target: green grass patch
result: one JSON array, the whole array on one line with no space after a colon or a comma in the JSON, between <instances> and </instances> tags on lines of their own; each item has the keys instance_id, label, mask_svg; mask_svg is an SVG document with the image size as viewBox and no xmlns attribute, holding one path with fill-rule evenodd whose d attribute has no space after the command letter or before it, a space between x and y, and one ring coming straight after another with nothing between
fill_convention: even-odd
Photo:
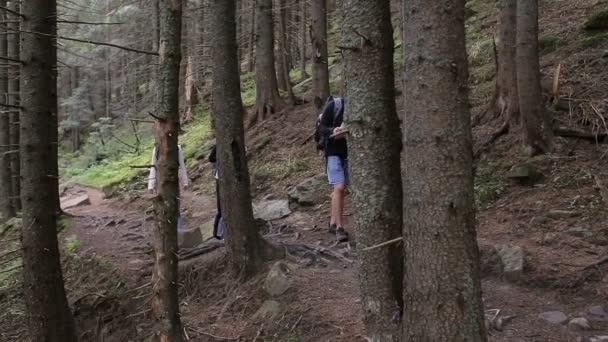
<instances>
[{"instance_id":1,"label":"green grass patch","mask_svg":"<svg viewBox=\"0 0 608 342\"><path fill-rule=\"evenodd\" d=\"M249 78L247 79L242 81L241 90L243 105L247 107L254 105L256 100L256 90L255 79L253 78Z\"/></svg>"},{"instance_id":2,"label":"green grass patch","mask_svg":"<svg viewBox=\"0 0 608 342\"><path fill-rule=\"evenodd\" d=\"M64 245L65 251L71 254L72 254L81 246L81 242L78 238L77 236L73 235L65 238Z\"/></svg>"},{"instance_id":3,"label":"green grass patch","mask_svg":"<svg viewBox=\"0 0 608 342\"><path fill-rule=\"evenodd\" d=\"M96 161L90 157L90 152L96 146L85 146L80 154L62 155L62 178L71 179L83 184L99 187L115 184L124 183L145 175L149 170L138 168L132 168L132 166L149 165L154 141L152 133L144 137L140 137L141 142L139 152L125 151L115 144L106 148L108 152L106 158L100 161ZM210 116L208 112L197 111L194 116L194 120L183 128L184 133L180 137L180 142L187 162L195 156L200 149L206 139L209 139L211 135ZM94 141L89 143L95 145Z\"/></svg>"},{"instance_id":4,"label":"green grass patch","mask_svg":"<svg viewBox=\"0 0 608 342\"><path fill-rule=\"evenodd\" d=\"M474 189L476 204L479 206L484 206L490 204L500 197L507 187L504 181L504 174L508 168L508 167L499 161L496 162L492 161L483 165L479 165L476 170Z\"/></svg>"},{"instance_id":5,"label":"green grass patch","mask_svg":"<svg viewBox=\"0 0 608 342\"><path fill-rule=\"evenodd\" d=\"M560 47L565 45L565 41L563 37L555 34L546 34L539 38L539 47L541 54L549 53L554 51Z\"/></svg>"},{"instance_id":6,"label":"green grass patch","mask_svg":"<svg viewBox=\"0 0 608 342\"><path fill-rule=\"evenodd\" d=\"M584 48L595 48L605 44L608 43L608 32L602 32L598 33L595 33L586 35L581 41L581 46Z\"/></svg>"}]
</instances>

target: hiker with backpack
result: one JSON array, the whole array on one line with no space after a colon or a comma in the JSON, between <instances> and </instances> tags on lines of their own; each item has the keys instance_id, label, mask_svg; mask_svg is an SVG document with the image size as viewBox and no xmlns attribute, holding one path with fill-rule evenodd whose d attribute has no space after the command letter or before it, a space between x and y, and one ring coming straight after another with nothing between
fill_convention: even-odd
<instances>
[{"instance_id":1,"label":"hiker with backpack","mask_svg":"<svg viewBox=\"0 0 608 342\"><path fill-rule=\"evenodd\" d=\"M348 150L345 135L348 131L344 126L344 98L330 95L317 121L317 129L315 135L315 139L317 143L317 148L324 151L328 181L333 188L331 204L331 216L329 224L329 234L335 234L337 242L343 242L348 241L348 233L344 230L343 219L345 189L349 182L348 161Z\"/></svg>"},{"instance_id":2,"label":"hiker with backpack","mask_svg":"<svg viewBox=\"0 0 608 342\"><path fill-rule=\"evenodd\" d=\"M212 165L212 171L216 184L216 193L217 211L213 227L213 236L217 239L222 240L224 235L224 220L222 214L220 200L219 175L219 171L217 157L217 150L216 145L214 145L208 158L209 161Z\"/></svg>"},{"instance_id":3,"label":"hiker with backpack","mask_svg":"<svg viewBox=\"0 0 608 342\"><path fill-rule=\"evenodd\" d=\"M151 166L148 181L148 189L151 193L155 193L157 184L156 179L157 172L156 167L158 159L158 147L155 143L152 153L150 164ZM178 145L179 179L180 184L183 189L186 189L189 185L189 180L185 163L184 157L182 151L181 145ZM178 204L178 213L177 222L178 230L181 231L184 227L184 221L179 208L180 206L180 201L178 196L177 206Z\"/></svg>"}]
</instances>

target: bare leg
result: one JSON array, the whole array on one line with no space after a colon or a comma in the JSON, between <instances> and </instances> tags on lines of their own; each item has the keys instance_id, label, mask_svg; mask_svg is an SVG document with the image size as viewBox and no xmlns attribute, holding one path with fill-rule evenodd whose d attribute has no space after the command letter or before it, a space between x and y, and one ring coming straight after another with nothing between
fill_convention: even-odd
<instances>
[{"instance_id":1,"label":"bare leg","mask_svg":"<svg viewBox=\"0 0 608 342\"><path fill-rule=\"evenodd\" d=\"M333 191L332 196L332 205L331 224L336 224L337 227L343 227L343 214L344 204L345 188L344 184L336 184Z\"/></svg>"}]
</instances>

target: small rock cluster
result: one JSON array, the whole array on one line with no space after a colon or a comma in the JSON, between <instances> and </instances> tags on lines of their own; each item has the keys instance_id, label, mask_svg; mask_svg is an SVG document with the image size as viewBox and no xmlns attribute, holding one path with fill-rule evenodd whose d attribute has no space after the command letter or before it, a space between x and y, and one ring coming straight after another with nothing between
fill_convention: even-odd
<instances>
[{"instance_id":1,"label":"small rock cluster","mask_svg":"<svg viewBox=\"0 0 608 342\"><path fill-rule=\"evenodd\" d=\"M593 322L608 322L608 314L602 305L593 305L588 308L587 313L580 313L576 316L570 317L561 311L549 311L538 314L538 318L547 323L554 325L566 325L570 330L575 332L590 331L594 329ZM605 336L601 335L592 337L586 340L579 338L580 341L597 342L608 342L608 335Z\"/></svg>"}]
</instances>

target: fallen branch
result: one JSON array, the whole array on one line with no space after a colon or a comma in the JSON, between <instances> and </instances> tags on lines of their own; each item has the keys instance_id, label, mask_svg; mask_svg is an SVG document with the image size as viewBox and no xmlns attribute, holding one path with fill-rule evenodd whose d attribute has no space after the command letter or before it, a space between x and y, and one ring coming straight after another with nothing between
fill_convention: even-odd
<instances>
[{"instance_id":1,"label":"fallen branch","mask_svg":"<svg viewBox=\"0 0 608 342\"><path fill-rule=\"evenodd\" d=\"M582 130L574 128L557 127L553 129L554 134L563 137L581 138L582 139L591 140L595 142L598 142L602 141L608 137L608 133L599 133L595 134Z\"/></svg>"},{"instance_id":2,"label":"fallen branch","mask_svg":"<svg viewBox=\"0 0 608 342\"><path fill-rule=\"evenodd\" d=\"M129 121L136 122L152 123L156 122L152 120L138 119L132 118L128 118Z\"/></svg>"},{"instance_id":3,"label":"fallen branch","mask_svg":"<svg viewBox=\"0 0 608 342\"><path fill-rule=\"evenodd\" d=\"M3 270L0 271L0 274L6 273L19 269L23 267L23 264L22 264L11 268Z\"/></svg>"},{"instance_id":4,"label":"fallen branch","mask_svg":"<svg viewBox=\"0 0 608 342\"><path fill-rule=\"evenodd\" d=\"M154 165L132 165L128 167L132 169L145 169L156 168L156 166Z\"/></svg>"},{"instance_id":5,"label":"fallen branch","mask_svg":"<svg viewBox=\"0 0 608 342\"><path fill-rule=\"evenodd\" d=\"M399 237L379 244L368 247L361 249L364 251L368 251L372 250L386 246L400 242L403 240L403 237Z\"/></svg>"},{"instance_id":6,"label":"fallen branch","mask_svg":"<svg viewBox=\"0 0 608 342\"><path fill-rule=\"evenodd\" d=\"M219 241L218 242L210 241L205 245L190 249L184 250L180 250L179 261L182 261L194 258L201 255L211 252L219 248L224 247L224 243Z\"/></svg>"},{"instance_id":7,"label":"fallen branch","mask_svg":"<svg viewBox=\"0 0 608 342\"><path fill-rule=\"evenodd\" d=\"M74 24L93 25L122 25L125 23L117 22L106 22L108 23L100 22L88 22L80 21L62 20L58 20L54 21L57 23L68 24Z\"/></svg>"},{"instance_id":8,"label":"fallen branch","mask_svg":"<svg viewBox=\"0 0 608 342\"><path fill-rule=\"evenodd\" d=\"M193 327L189 327L192 331L198 334L204 335L218 340L237 340L241 337L227 337L215 335L198 329Z\"/></svg>"},{"instance_id":9,"label":"fallen branch","mask_svg":"<svg viewBox=\"0 0 608 342\"><path fill-rule=\"evenodd\" d=\"M7 12L14 15L18 16L22 18L24 18L26 17L22 14L18 12L3 6L0 6L0 10Z\"/></svg>"}]
</instances>

